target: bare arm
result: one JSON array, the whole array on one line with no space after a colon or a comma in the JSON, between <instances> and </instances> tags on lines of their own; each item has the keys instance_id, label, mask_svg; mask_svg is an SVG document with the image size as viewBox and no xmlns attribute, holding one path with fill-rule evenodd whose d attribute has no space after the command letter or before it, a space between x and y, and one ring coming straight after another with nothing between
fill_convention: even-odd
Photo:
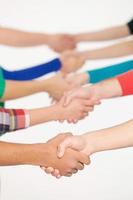
<instances>
[{"instance_id":1,"label":"bare arm","mask_svg":"<svg viewBox=\"0 0 133 200\"><path fill-rule=\"evenodd\" d=\"M47 34L43 33L29 32L13 29L9 28L3 28L0 28L0 44L11 46L22 47L32 46L45 45L43 44L47 45L57 52L61 52L66 50L75 48L75 42L72 36L65 34Z\"/></svg>"},{"instance_id":2,"label":"bare arm","mask_svg":"<svg viewBox=\"0 0 133 200\"><path fill-rule=\"evenodd\" d=\"M120 43L115 44L107 47L91 50L80 52L79 51L79 56L83 57L84 60L101 59L105 59L109 58L120 57L124 56L131 55L133 54L133 40L129 40L131 41L128 41Z\"/></svg>"},{"instance_id":3,"label":"bare arm","mask_svg":"<svg viewBox=\"0 0 133 200\"><path fill-rule=\"evenodd\" d=\"M72 150L68 150L65 155L63 159L61 159L57 158L56 154L56 150L58 145L61 141L67 137L68 136L62 135L61 134L58 138L56 137L46 143L34 144L19 144L3 142L0 142L0 164L1 166L10 165L26 165L24 164L43 166L48 167L46 166L51 166L55 168L59 168L62 175L69 176L73 174L75 169L80 170L84 168L83 165L85 164L89 164L89 160L87 156L81 153Z\"/></svg>"},{"instance_id":4,"label":"bare arm","mask_svg":"<svg viewBox=\"0 0 133 200\"><path fill-rule=\"evenodd\" d=\"M40 82L36 81L26 81L22 82L16 81L6 81L5 91L3 97L2 96L1 101L10 100L22 97L33 94L39 92L43 91L42 90L42 86ZM45 83L44 85L44 92L45 90ZM47 84L47 81L46 82Z\"/></svg>"},{"instance_id":5,"label":"bare arm","mask_svg":"<svg viewBox=\"0 0 133 200\"><path fill-rule=\"evenodd\" d=\"M133 120L131 120L129 121L124 123L120 125L119 125L109 128L101 130L95 131L93 133L89 134L86 134L82 137L86 138L87 144L86 152L88 148L88 153L92 153L90 154L97 152L108 150L118 149L122 148L131 147L133 146ZM92 152L89 152L89 148L90 150Z\"/></svg>"},{"instance_id":6,"label":"bare arm","mask_svg":"<svg viewBox=\"0 0 133 200\"><path fill-rule=\"evenodd\" d=\"M62 156L64 153L66 148L69 147L80 151L88 155L90 155L94 153L109 150L118 149L122 148L131 147L133 146L133 119L122 124L109 128L101 130L99 130L87 133L80 136L69 136L64 142L59 145L59 156L63 157Z\"/></svg>"},{"instance_id":7,"label":"bare arm","mask_svg":"<svg viewBox=\"0 0 133 200\"><path fill-rule=\"evenodd\" d=\"M4 94L1 100L2 101L14 99L29 95L40 92L46 92L55 97L56 98L61 97L64 93L66 91L70 89L71 87L63 78L62 74L58 74L50 78L40 81L6 81Z\"/></svg>"},{"instance_id":8,"label":"bare arm","mask_svg":"<svg viewBox=\"0 0 133 200\"><path fill-rule=\"evenodd\" d=\"M0 43L5 45L14 46L18 46L22 47L29 46L33 46L46 44L48 45L49 43L50 35L46 34L30 32L27 32L14 29L6 28L0 28Z\"/></svg>"},{"instance_id":9,"label":"bare arm","mask_svg":"<svg viewBox=\"0 0 133 200\"><path fill-rule=\"evenodd\" d=\"M84 33L80 33L76 35L75 34L75 38L76 42L93 41L100 41L111 40L120 38L128 36L130 33L128 26L125 24L126 25L122 25L109 28L104 29L99 31Z\"/></svg>"}]
</instances>

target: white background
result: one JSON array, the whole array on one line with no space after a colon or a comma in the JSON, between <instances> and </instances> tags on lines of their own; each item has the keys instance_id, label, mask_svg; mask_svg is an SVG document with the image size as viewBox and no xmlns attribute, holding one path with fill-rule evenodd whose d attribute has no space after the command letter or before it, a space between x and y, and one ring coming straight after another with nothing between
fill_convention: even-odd
<instances>
[{"instance_id":1,"label":"white background","mask_svg":"<svg viewBox=\"0 0 133 200\"><path fill-rule=\"evenodd\" d=\"M70 178L63 178L59 180L44 174L39 167L26 166L12 167L1 167L0 171L1 177L1 200L61 200L80 200L81 198L85 200L133 200L133 194L132 184L133 176L133 148L126 149L101 153L92 156L92 164L77 175ZM94 30L126 22L133 16L133 0L54 0L0 0L0 25L32 31L53 32L63 32L76 33L82 31L87 31ZM132 109L133 96L104 101L89 117L75 125L62 124L53 122L47 123L14 133L7 134L0 139L5 141L29 143L46 141L50 138L61 132L71 131L75 134L81 134L85 132L116 125L132 118L133 116L133 107ZM44 62L57 55L44 46L33 48L12 48L0 46L0 64L10 69L20 68L38 63ZM15 101L11 101L7 103L7 107L18 108L33 108L50 105L50 101L46 93L35 95ZM132 58L133 56L124 58L94 61L88 61L82 70L107 65ZM78 47L80 50L90 48L99 47L114 43L115 42L93 43L80 44Z\"/></svg>"}]
</instances>

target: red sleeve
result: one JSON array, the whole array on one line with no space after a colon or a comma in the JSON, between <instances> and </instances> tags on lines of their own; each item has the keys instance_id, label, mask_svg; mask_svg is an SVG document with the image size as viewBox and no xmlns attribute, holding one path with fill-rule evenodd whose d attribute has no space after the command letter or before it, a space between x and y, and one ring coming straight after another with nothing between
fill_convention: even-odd
<instances>
[{"instance_id":1,"label":"red sleeve","mask_svg":"<svg viewBox=\"0 0 133 200\"><path fill-rule=\"evenodd\" d=\"M123 96L128 95L129 95L133 94L133 70L130 71L119 76L117 78L121 86L123 94L122 93Z\"/></svg>"}]
</instances>

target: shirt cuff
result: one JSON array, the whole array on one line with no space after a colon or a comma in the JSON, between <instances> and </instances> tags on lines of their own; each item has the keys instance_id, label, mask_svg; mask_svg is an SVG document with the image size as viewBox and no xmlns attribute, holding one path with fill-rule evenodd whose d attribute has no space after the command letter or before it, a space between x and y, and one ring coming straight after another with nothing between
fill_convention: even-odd
<instances>
[{"instance_id":1,"label":"shirt cuff","mask_svg":"<svg viewBox=\"0 0 133 200\"><path fill-rule=\"evenodd\" d=\"M119 76L117 78L121 86L122 90L122 95L124 96L133 94L133 70L130 71Z\"/></svg>"},{"instance_id":2,"label":"shirt cuff","mask_svg":"<svg viewBox=\"0 0 133 200\"><path fill-rule=\"evenodd\" d=\"M0 111L0 134L2 134L8 132L15 131L21 129L23 129L29 127L30 123L30 117L27 110L19 109L7 109L1 108Z\"/></svg>"},{"instance_id":3,"label":"shirt cuff","mask_svg":"<svg viewBox=\"0 0 133 200\"><path fill-rule=\"evenodd\" d=\"M127 23L127 25L131 34L133 34L133 19Z\"/></svg>"},{"instance_id":4,"label":"shirt cuff","mask_svg":"<svg viewBox=\"0 0 133 200\"><path fill-rule=\"evenodd\" d=\"M1 66L0 69L0 98L2 98L5 90L5 80L3 74Z\"/></svg>"}]
</instances>

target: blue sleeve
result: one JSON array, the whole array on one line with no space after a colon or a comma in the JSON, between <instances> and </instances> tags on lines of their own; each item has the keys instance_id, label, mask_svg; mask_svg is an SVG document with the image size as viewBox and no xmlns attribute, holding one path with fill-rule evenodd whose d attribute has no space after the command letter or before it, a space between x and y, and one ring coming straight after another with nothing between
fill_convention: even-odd
<instances>
[{"instance_id":1,"label":"blue sleeve","mask_svg":"<svg viewBox=\"0 0 133 200\"><path fill-rule=\"evenodd\" d=\"M98 69L96 69L88 71L87 72L89 75L89 83L96 83L106 79L111 78L123 73L133 69L133 60L129 60L131 61L128 61L121 63L106 67Z\"/></svg>"},{"instance_id":2,"label":"blue sleeve","mask_svg":"<svg viewBox=\"0 0 133 200\"><path fill-rule=\"evenodd\" d=\"M41 77L42 76L46 74L60 70L61 66L61 61L57 58L47 63L42 64L38 65L25 69L14 71L8 71L2 68L3 72L3 75L6 80L10 80L23 81L30 80Z\"/></svg>"}]
</instances>

